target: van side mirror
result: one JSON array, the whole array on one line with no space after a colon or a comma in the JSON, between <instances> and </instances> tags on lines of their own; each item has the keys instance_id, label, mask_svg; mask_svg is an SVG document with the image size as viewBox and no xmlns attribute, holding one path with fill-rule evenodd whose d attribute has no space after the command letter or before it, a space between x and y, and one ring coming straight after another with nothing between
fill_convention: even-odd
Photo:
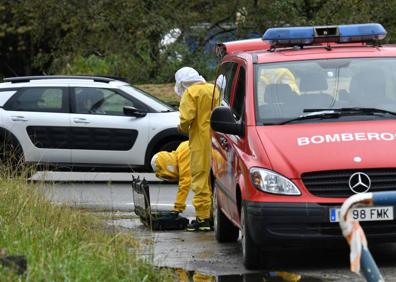
<instances>
[{"instance_id":1,"label":"van side mirror","mask_svg":"<svg viewBox=\"0 0 396 282\"><path fill-rule=\"evenodd\" d=\"M211 128L215 131L221 132L222 133L243 136L244 132L242 124L236 121L230 108L225 106L221 106L214 109L211 115L210 124L211 122Z\"/></svg>"},{"instance_id":2,"label":"van side mirror","mask_svg":"<svg viewBox=\"0 0 396 282\"><path fill-rule=\"evenodd\" d=\"M139 110L134 107L130 106L124 106L123 109L123 113L127 116L133 116L137 118L140 118L146 116L147 114L146 112Z\"/></svg>"}]
</instances>

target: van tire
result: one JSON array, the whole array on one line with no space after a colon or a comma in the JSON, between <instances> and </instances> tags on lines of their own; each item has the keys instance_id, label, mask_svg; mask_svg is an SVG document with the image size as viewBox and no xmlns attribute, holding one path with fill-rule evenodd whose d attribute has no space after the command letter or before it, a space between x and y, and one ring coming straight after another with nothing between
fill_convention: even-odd
<instances>
[{"instance_id":1,"label":"van tire","mask_svg":"<svg viewBox=\"0 0 396 282\"><path fill-rule=\"evenodd\" d=\"M224 214L221 210L218 205L218 189L216 185L213 194L213 208L214 224L214 228L215 236L218 242L222 243L229 242L237 242L239 235L239 230Z\"/></svg>"},{"instance_id":2,"label":"van tire","mask_svg":"<svg viewBox=\"0 0 396 282\"><path fill-rule=\"evenodd\" d=\"M261 248L253 240L250 233L249 225L246 218L247 213L246 211L246 207L242 207L241 216L241 230L242 236L241 240L243 256L243 261L244 265L247 269L252 270L258 269L261 265Z\"/></svg>"}]
</instances>

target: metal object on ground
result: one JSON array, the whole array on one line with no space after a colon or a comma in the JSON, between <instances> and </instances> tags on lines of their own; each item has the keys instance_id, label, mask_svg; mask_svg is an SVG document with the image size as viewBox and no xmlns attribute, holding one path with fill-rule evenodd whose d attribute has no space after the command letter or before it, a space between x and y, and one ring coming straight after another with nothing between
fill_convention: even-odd
<instances>
[{"instance_id":1,"label":"metal object on ground","mask_svg":"<svg viewBox=\"0 0 396 282\"><path fill-rule=\"evenodd\" d=\"M6 249L0 249L0 264L3 266L8 267L14 270L20 275L24 274L26 272L27 268L27 260L26 256L20 255L7 255L7 253Z\"/></svg>"},{"instance_id":2,"label":"metal object on ground","mask_svg":"<svg viewBox=\"0 0 396 282\"><path fill-rule=\"evenodd\" d=\"M149 184L144 177L141 181L140 177L134 178L136 177L132 176L132 192L133 196L134 208L135 213L139 216L142 223L147 227L149 227L153 230L180 230L185 229L189 222L187 218L182 217L170 211L155 211L151 210Z\"/></svg>"},{"instance_id":3,"label":"metal object on ground","mask_svg":"<svg viewBox=\"0 0 396 282\"><path fill-rule=\"evenodd\" d=\"M350 256L351 266L351 271L362 274L366 280L370 282L375 281L384 281L384 280L368 248L367 241L364 232L359 223L359 221L353 219L352 212L353 208L360 206L375 206L394 205L396 202L396 191L392 191L390 192L362 193L353 195L347 199L341 207L340 216L340 225L343 234L351 248Z\"/></svg>"}]
</instances>

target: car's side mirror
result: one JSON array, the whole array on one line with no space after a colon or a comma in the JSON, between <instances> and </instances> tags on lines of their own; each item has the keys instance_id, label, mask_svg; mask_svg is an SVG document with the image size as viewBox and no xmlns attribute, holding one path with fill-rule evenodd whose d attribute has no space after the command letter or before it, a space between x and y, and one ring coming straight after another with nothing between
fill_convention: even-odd
<instances>
[{"instance_id":1,"label":"car's side mirror","mask_svg":"<svg viewBox=\"0 0 396 282\"><path fill-rule=\"evenodd\" d=\"M139 110L134 107L130 106L124 106L123 109L124 114L127 116L133 116L137 118L145 117L147 114L146 112Z\"/></svg>"},{"instance_id":2,"label":"car's side mirror","mask_svg":"<svg viewBox=\"0 0 396 282\"><path fill-rule=\"evenodd\" d=\"M221 132L222 133L243 136L244 132L242 124L237 122L234 118L233 114L230 108L225 106L221 106L214 109L211 115L210 124L211 122L211 128L215 131Z\"/></svg>"}]
</instances>

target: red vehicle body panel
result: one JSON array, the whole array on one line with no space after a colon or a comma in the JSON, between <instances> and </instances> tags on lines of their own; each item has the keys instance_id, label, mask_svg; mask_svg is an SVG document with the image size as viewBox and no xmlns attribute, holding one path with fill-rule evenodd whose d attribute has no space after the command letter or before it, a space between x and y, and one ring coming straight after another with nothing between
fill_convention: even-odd
<instances>
[{"instance_id":1,"label":"red vehicle body panel","mask_svg":"<svg viewBox=\"0 0 396 282\"><path fill-rule=\"evenodd\" d=\"M262 146L271 156L271 160L266 159L267 154L260 154L258 164L269 164L269 168L293 180L298 180L304 172L318 171L377 168L395 166L396 154L395 146L396 138L396 121L390 120L386 121L342 122L335 123L301 124L278 126L267 126L257 127L257 134L262 142ZM306 189L303 194L304 201L315 202L328 202L322 198L314 197ZM267 201L270 196L259 193L249 199L256 201ZM298 185L301 189L304 185ZM339 152L335 156L334 152Z\"/></svg>"},{"instance_id":2,"label":"red vehicle body panel","mask_svg":"<svg viewBox=\"0 0 396 282\"><path fill-rule=\"evenodd\" d=\"M254 64L293 61L303 61L317 59L396 57L396 48L391 46L375 47L362 44L332 44L332 48L326 48L318 46L309 47L299 50L283 48L269 51L268 45L256 40L245 43L225 44L228 54L222 59L222 63L234 62L244 67L246 74L246 90L244 116L244 136L226 135L217 132L213 133L212 143L215 154L220 154L227 164L220 163L219 159L213 158L212 167L215 177L224 180L222 192L218 194L220 208L224 213L235 225L240 227L240 200L259 203L275 203L330 204L339 205L346 199L319 197L311 194L304 185L300 175L306 172L312 172L336 170L383 168L388 167L396 167L396 120L380 120L345 122L305 123L282 125L256 125L254 98ZM260 167L274 171L293 181L301 191L301 196L289 196L269 194L259 190L253 186L249 171L253 167ZM221 138L225 138L229 145L227 153L222 150Z\"/></svg>"},{"instance_id":3,"label":"red vehicle body panel","mask_svg":"<svg viewBox=\"0 0 396 282\"><path fill-rule=\"evenodd\" d=\"M219 44L218 47L223 49L224 54L240 53L241 51L245 52L257 50L265 50L270 49L270 45L264 42L263 40L259 39L249 39L247 40L242 40L223 43Z\"/></svg>"}]
</instances>

